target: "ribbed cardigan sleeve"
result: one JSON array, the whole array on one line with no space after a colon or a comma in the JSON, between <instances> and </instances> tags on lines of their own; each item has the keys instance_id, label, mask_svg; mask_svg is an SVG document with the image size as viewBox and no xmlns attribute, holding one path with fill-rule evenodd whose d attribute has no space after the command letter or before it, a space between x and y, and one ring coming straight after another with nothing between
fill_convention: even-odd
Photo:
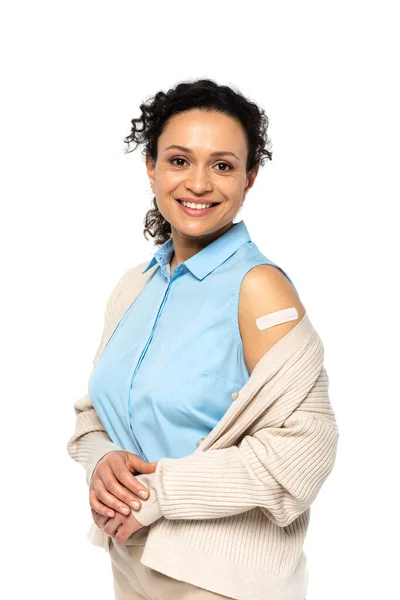
<instances>
[{"instance_id":1,"label":"ribbed cardigan sleeve","mask_svg":"<svg viewBox=\"0 0 400 600\"><path fill-rule=\"evenodd\" d=\"M77 413L75 432L68 442L67 446L67 450L72 459L82 466L85 471L87 484L89 485L92 474L97 464L107 453L117 450L123 450L119 446L113 443L105 430L96 413L94 408L92 407ZM79 407L83 405L83 399L79 399L73 406L79 411Z\"/></svg>"}]
</instances>

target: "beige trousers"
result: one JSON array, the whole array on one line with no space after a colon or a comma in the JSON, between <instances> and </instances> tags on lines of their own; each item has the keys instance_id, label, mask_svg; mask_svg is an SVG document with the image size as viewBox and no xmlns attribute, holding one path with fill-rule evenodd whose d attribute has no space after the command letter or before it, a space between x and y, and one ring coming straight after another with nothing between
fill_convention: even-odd
<instances>
[{"instance_id":1,"label":"beige trousers","mask_svg":"<svg viewBox=\"0 0 400 600\"><path fill-rule=\"evenodd\" d=\"M149 529L149 527L144 527L132 535L124 544L119 544L111 537L109 550L114 581L115 600L232 600L227 597L169 577L144 565L140 561Z\"/></svg>"}]
</instances>

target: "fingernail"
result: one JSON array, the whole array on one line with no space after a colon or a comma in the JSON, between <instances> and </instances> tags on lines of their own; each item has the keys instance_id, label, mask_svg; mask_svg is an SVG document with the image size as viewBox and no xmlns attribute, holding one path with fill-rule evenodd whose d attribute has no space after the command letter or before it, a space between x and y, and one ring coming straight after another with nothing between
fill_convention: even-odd
<instances>
[{"instance_id":1,"label":"fingernail","mask_svg":"<svg viewBox=\"0 0 400 600\"><path fill-rule=\"evenodd\" d=\"M132 508L137 509L139 508L139 503L137 501L133 501L129 503Z\"/></svg>"},{"instance_id":2,"label":"fingernail","mask_svg":"<svg viewBox=\"0 0 400 600\"><path fill-rule=\"evenodd\" d=\"M107 517L108 516L112 518L114 515L114 513L110 511L108 511L107 513Z\"/></svg>"},{"instance_id":3,"label":"fingernail","mask_svg":"<svg viewBox=\"0 0 400 600\"><path fill-rule=\"evenodd\" d=\"M144 499L147 499L148 495L148 492L144 491L145 490L140 490L139 492L139 496Z\"/></svg>"},{"instance_id":4,"label":"fingernail","mask_svg":"<svg viewBox=\"0 0 400 600\"><path fill-rule=\"evenodd\" d=\"M120 507L120 509L118 509L124 513L122 514L129 515L130 513L130 512L128 508L124 507Z\"/></svg>"}]
</instances>

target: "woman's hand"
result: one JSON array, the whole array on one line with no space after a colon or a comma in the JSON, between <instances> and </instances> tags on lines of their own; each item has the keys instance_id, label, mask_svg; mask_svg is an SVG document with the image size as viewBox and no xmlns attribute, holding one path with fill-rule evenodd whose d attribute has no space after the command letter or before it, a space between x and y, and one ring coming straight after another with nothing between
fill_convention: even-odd
<instances>
[{"instance_id":1,"label":"woman's hand","mask_svg":"<svg viewBox=\"0 0 400 600\"><path fill-rule=\"evenodd\" d=\"M142 507L138 497L141 490L147 495L143 499L148 499L149 491L134 477L133 472L146 473L154 473L158 462L150 463L142 459L136 454L121 450L107 453L97 464L93 472L89 485L89 500L91 508L95 513L111 519L115 516L114 510L125 516L130 516L132 508L138 510Z\"/></svg>"},{"instance_id":2,"label":"woman's hand","mask_svg":"<svg viewBox=\"0 0 400 600\"><path fill-rule=\"evenodd\" d=\"M99 514L95 510L91 509L93 519L96 525L105 531L109 535L115 539L120 544L124 544L131 535L143 527L134 517L131 512L130 516L125 516L118 513L112 518L105 517Z\"/></svg>"}]
</instances>

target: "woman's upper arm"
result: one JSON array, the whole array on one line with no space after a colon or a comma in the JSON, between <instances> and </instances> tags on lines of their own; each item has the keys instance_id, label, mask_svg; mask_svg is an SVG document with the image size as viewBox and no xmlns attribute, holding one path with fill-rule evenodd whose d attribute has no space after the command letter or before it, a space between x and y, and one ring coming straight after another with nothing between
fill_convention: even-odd
<instances>
[{"instance_id":1,"label":"woman's upper arm","mask_svg":"<svg viewBox=\"0 0 400 600\"><path fill-rule=\"evenodd\" d=\"M284 336L300 322L306 311L294 287L280 269L272 265L260 265L249 270L243 279L240 291L238 315L240 334L242 339L245 362L250 375L259 360ZM294 307L297 311L298 317L292 320L259 330L256 319L278 311Z\"/></svg>"}]
</instances>

